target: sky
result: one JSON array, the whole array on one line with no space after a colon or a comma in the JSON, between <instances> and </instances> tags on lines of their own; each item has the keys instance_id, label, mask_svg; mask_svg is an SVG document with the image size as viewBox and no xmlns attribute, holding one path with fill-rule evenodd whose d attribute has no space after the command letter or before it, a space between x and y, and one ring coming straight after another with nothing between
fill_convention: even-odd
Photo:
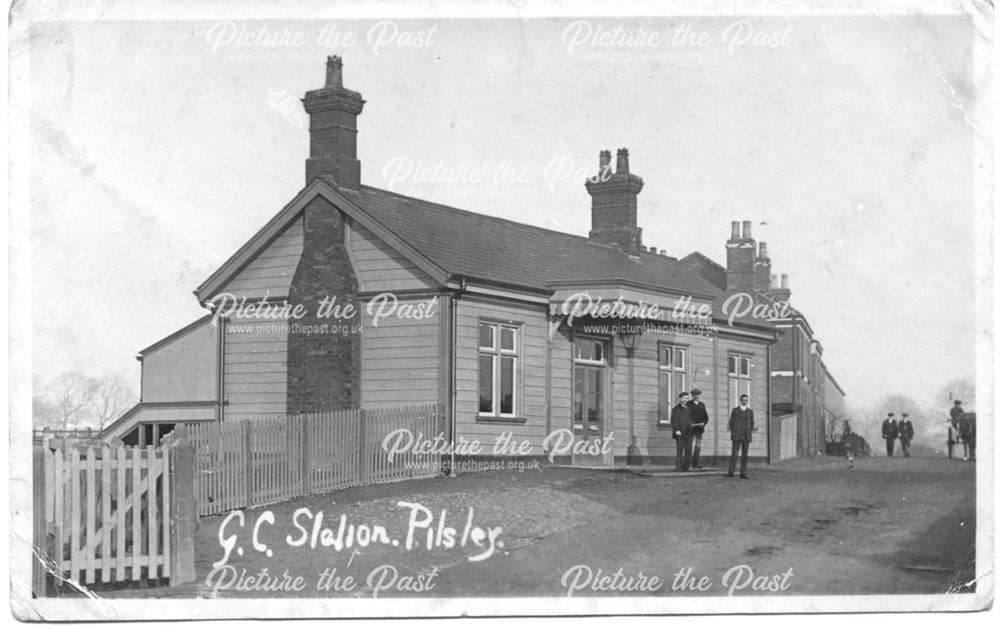
<instances>
[{"instance_id":1,"label":"sky","mask_svg":"<svg viewBox=\"0 0 1000 629\"><path fill-rule=\"evenodd\" d=\"M13 162L28 175L28 210L12 223L13 246L25 254L26 266L14 266L14 284L29 291L31 373L44 379L71 369L94 375L119 371L138 387L136 352L204 314L191 292L303 188L308 126L299 98L323 84L325 54L343 54L346 87L361 92L367 102L358 124L362 183L492 215L585 236L589 230L590 202L582 181L596 171L599 150L628 147L632 172L644 178L638 211L644 242L679 257L698 250L724 264L730 220L751 220L757 241L767 241L774 272L789 274L793 305L805 313L825 351L824 360L854 407L869 404L885 393L899 393L928 404L945 381L975 376L976 346L975 141L983 132L977 113L973 22L960 16L829 16L473 19L265 21L216 20L34 23L13 54L27 59L28 72L15 86L26 103L28 149Z\"/></svg>"}]
</instances>

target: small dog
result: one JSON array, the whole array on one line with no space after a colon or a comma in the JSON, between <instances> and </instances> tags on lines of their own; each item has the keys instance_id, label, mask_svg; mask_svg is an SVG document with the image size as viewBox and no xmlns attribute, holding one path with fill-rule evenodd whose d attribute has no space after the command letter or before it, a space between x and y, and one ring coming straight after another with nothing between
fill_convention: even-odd
<instances>
[{"instance_id":1,"label":"small dog","mask_svg":"<svg viewBox=\"0 0 1000 629\"><path fill-rule=\"evenodd\" d=\"M847 468L850 469L854 467L854 459L855 459L853 451L851 448L847 448L845 452L845 457L847 464Z\"/></svg>"}]
</instances>

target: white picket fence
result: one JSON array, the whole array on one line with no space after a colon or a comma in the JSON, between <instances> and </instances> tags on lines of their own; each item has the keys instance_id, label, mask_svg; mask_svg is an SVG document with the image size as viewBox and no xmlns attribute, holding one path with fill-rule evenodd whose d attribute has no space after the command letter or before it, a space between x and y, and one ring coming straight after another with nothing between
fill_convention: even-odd
<instances>
[{"instance_id":1,"label":"white picket fence","mask_svg":"<svg viewBox=\"0 0 1000 629\"><path fill-rule=\"evenodd\" d=\"M235 422L188 424L180 427L167 437L167 444L189 444L195 447L195 489L199 515L223 513L236 508L256 507L304 496L355 486L436 475L439 471L439 457L432 454L398 453L390 462L381 442L391 431L402 428L431 440L437 433L437 408L428 406L380 410L352 410L295 415Z\"/></svg>"}]
</instances>

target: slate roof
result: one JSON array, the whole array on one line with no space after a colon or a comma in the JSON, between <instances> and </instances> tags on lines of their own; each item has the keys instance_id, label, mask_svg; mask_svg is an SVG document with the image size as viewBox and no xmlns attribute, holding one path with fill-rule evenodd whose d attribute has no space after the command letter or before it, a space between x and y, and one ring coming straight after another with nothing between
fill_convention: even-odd
<instances>
[{"instance_id":1,"label":"slate roof","mask_svg":"<svg viewBox=\"0 0 1000 629\"><path fill-rule=\"evenodd\" d=\"M714 297L720 293L719 289L696 273L686 269L675 258L646 252L631 257L615 247L598 243L586 238L446 206L363 185L359 191L338 190L383 226L450 274L484 281L551 292L551 283L576 280L616 280L649 285L669 292Z\"/></svg>"},{"instance_id":2,"label":"slate roof","mask_svg":"<svg viewBox=\"0 0 1000 629\"><path fill-rule=\"evenodd\" d=\"M721 290L725 291L727 283L727 269L701 252L695 251L680 259L679 263L685 268L700 275Z\"/></svg>"}]
</instances>

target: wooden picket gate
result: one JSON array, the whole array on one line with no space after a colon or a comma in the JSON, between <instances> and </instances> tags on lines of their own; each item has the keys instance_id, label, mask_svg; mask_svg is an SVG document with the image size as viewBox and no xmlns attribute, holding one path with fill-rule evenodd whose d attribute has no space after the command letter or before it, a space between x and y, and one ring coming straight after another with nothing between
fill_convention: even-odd
<instances>
[{"instance_id":1,"label":"wooden picket gate","mask_svg":"<svg viewBox=\"0 0 1000 629\"><path fill-rule=\"evenodd\" d=\"M172 457L170 448L108 447L61 441L57 445L35 444L36 473L35 528L36 566L57 577L57 582L69 581L84 584L167 579L173 584L193 579L193 550L188 539L177 543L179 528L190 534L194 522L177 527L178 517L195 516L191 509L178 508L174 492L177 475L171 465ZM37 579L36 596L44 596L44 577ZM182 479L192 479L191 469L181 471ZM184 558L178 555L179 546L183 546Z\"/></svg>"},{"instance_id":2,"label":"wooden picket gate","mask_svg":"<svg viewBox=\"0 0 1000 629\"><path fill-rule=\"evenodd\" d=\"M199 515L217 514L244 507L253 508L304 496L360 485L436 475L439 470L439 457L429 453L420 454L410 451L397 454L390 463L381 442L392 430L403 429L427 439L433 439L437 428L437 410L435 405L387 410L353 410L295 415L235 422L189 424L178 428L169 436L168 443L193 445L195 449L195 490Z\"/></svg>"}]
</instances>

